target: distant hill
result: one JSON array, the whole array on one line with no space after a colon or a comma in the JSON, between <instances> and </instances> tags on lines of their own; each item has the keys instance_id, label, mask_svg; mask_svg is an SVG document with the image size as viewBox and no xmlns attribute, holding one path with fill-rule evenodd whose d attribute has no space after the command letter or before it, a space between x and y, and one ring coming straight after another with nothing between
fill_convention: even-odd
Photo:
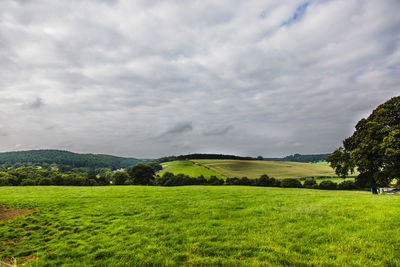
<instances>
[{"instance_id":1,"label":"distant hill","mask_svg":"<svg viewBox=\"0 0 400 267\"><path fill-rule=\"evenodd\" d=\"M197 154L199 153L195 154L181 155L175 158L178 160L193 159L223 159L242 160L255 160L255 158L249 157L244 157L232 155L214 154Z\"/></svg>"},{"instance_id":2,"label":"distant hill","mask_svg":"<svg viewBox=\"0 0 400 267\"><path fill-rule=\"evenodd\" d=\"M325 161L329 153L327 154L312 154L306 155L296 154L288 156L281 158L265 158L262 160L273 161L282 161L301 162L312 162Z\"/></svg>"},{"instance_id":3,"label":"distant hill","mask_svg":"<svg viewBox=\"0 0 400 267\"><path fill-rule=\"evenodd\" d=\"M10 165L20 163L29 163L38 164L42 163L53 164L61 164L70 166L75 168L84 167L110 168L112 169L125 168L136 164L142 160L134 158L129 158L98 154L82 154L59 150L31 150L27 151L22 151L6 152L0 153L0 164L5 164Z\"/></svg>"},{"instance_id":4,"label":"distant hill","mask_svg":"<svg viewBox=\"0 0 400 267\"><path fill-rule=\"evenodd\" d=\"M310 154L306 155L296 154L280 158L266 158L256 157L258 158L250 157L245 157L232 155L216 154L204 154L197 153L193 154L190 154L177 156L173 156L165 157L153 160L160 163L172 161L177 160L186 160L209 159L213 159L236 160L254 160L277 161L281 161L302 162L314 162L325 161L329 154Z\"/></svg>"}]
</instances>

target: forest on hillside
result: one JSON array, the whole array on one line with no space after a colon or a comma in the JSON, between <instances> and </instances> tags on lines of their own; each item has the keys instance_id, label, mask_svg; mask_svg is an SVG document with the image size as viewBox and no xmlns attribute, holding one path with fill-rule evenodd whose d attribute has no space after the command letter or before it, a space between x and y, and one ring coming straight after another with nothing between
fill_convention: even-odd
<instances>
[{"instance_id":1,"label":"forest on hillside","mask_svg":"<svg viewBox=\"0 0 400 267\"><path fill-rule=\"evenodd\" d=\"M126 168L130 166L135 165L142 160L134 158L128 158L99 154L80 154L67 151L57 150L31 150L29 151L22 151L6 152L0 153L0 165L10 166L21 163L44 164L42 163L51 164L60 164L70 166L74 168L108 168L113 169Z\"/></svg>"}]
</instances>

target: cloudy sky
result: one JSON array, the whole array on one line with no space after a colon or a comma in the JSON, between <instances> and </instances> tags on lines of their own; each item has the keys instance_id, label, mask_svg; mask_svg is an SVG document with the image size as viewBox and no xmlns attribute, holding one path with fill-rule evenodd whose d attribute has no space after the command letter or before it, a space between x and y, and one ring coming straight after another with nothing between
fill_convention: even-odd
<instances>
[{"instance_id":1,"label":"cloudy sky","mask_svg":"<svg viewBox=\"0 0 400 267\"><path fill-rule=\"evenodd\" d=\"M138 157L154 157L199 152L259 156L283 156L295 153L328 153L340 145L342 140L352 134L356 122L369 114L379 104L400 93L400 0L290 0L202 1L102 0L72 0L64 1L42 0L1 0L0 5L0 151L47 148Z\"/></svg>"}]
</instances>

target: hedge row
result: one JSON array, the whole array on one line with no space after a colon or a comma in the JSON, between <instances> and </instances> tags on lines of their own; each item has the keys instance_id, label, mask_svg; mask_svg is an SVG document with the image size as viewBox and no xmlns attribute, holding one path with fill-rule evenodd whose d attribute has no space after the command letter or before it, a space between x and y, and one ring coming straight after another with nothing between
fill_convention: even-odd
<instances>
[{"instance_id":1,"label":"hedge row","mask_svg":"<svg viewBox=\"0 0 400 267\"><path fill-rule=\"evenodd\" d=\"M225 181L212 175L208 181L202 176L195 178L180 174L175 175L167 171L163 176L157 176L154 181L153 185L166 186L198 185L235 185L258 186L271 187L294 188L309 188L313 189L336 190L348 190L357 189L357 187L353 181L344 181L338 184L328 180L327 181L323 181L318 185L315 179L306 179L303 186L298 179L290 178L279 180L264 174L259 179L250 179L246 177L238 178L227 178Z\"/></svg>"}]
</instances>

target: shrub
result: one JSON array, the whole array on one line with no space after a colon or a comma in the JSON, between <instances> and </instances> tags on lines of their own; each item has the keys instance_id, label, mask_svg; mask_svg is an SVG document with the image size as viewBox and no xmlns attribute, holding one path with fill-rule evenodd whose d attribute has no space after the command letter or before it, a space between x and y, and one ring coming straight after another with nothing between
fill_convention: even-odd
<instances>
[{"instance_id":1,"label":"shrub","mask_svg":"<svg viewBox=\"0 0 400 267\"><path fill-rule=\"evenodd\" d=\"M281 181L281 187L288 188L301 188L302 186L301 182L297 179L291 178L286 178Z\"/></svg>"},{"instance_id":2,"label":"shrub","mask_svg":"<svg viewBox=\"0 0 400 267\"><path fill-rule=\"evenodd\" d=\"M219 179L215 176L211 176L209 180L208 179L208 184L211 185L220 185L224 184L224 180L220 179Z\"/></svg>"},{"instance_id":3,"label":"shrub","mask_svg":"<svg viewBox=\"0 0 400 267\"><path fill-rule=\"evenodd\" d=\"M199 175L201 176L198 176L197 180L199 181L197 181L199 185L203 185L207 184L207 181L203 175Z\"/></svg>"},{"instance_id":4,"label":"shrub","mask_svg":"<svg viewBox=\"0 0 400 267\"><path fill-rule=\"evenodd\" d=\"M48 177L43 177L42 179L41 177L38 183L40 185L44 186L51 185L53 184L51 179L47 178ZM28 180L27 178L26 180Z\"/></svg>"},{"instance_id":5,"label":"shrub","mask_svg":"<svg viewBox=\"0 0 400 267\"><path fill-rule=\"evenodd\" d=\"M344 181L339 184L338 187L339 190L349 190L356 189L356 186L354 182L349 180L345 181Z\"/></svg>"},{"instance_id":6,"label":"shrub","mask_svg":"<svg viewBox=\"0 0 400 267\"><path fill-rule=\"evenodd\" d=\"M59 174L53 174L52 179L51 177L53 184L57 185L61 185L63 184L63 180L61 175Z\"/></svg>"},{"instance_id":7,"label":"shrub","mask_svg":"<svg viewBox=\"0 0 400 267\"><path fill-rule=\"evenodd\" d=\"M323 181L319 184L318 188L320 189L327 190L335 190L337 189L337 185L336 183L329 180L325 180L327 181Z\"/></svg>"},{"instance_id":8,"label":"shrub","mask_svg":"<svg viewBox=\"0 0 400 267\"><path fill-rule=\"evenodd\" d=\"M272 182L271 182L273 187L281 187L281 180L276 179L274 178L270 178Z\"/></svg>"},{"instance_id":9,"label":"shrub","mask_svg":"<svg viewBox=\"0 0 400 267\"><path fill-rule=\"evenodd\" d=\"M317 184L315 179L308 179L304 182L303 186L307 188L312 188Z\"/></svg>"},{"instance_id":10,"label":"shrub","mask_svg":"<svg viewBox=\"0 0 400 267\"><path fill-rule=\"evenodd\" d=\"M35 181L31 179L26 179L22 181L20 185L25 186L31 186L35 185Z\"/></svg>"},{"instance_id":11,"label":"shrub","mask_svg":"<svg viewBox=\"0 0 400 267\"><path fill-rule=\"evenodd\" d=\"M112 174L112 178L113 184L118 185L124 185L127 180L129 179L129 175L124 171L118 171Z\"/></svg>"},{"instance_id":12,"label":"shrub","mask_svg":"<svg viewBox=\"0 0 400 267\"><path fill-rule=\"evenodd\" d=\"M252 184L251 180L246 177L242 177L239 181L239 184L242 185L252 185Z\"/></svg>"},{"instance_id":13,"label":"shrub","mask_svg":"<svg viewBox=\"0 0 400 267\"><path fill-rule=\"evenodd\" d=\"M227 186L228 185L239 185L240 183L240 179L236 177L232 178L227 178L225 182Z\"/></svg>"},{"instance_id":14,"label":"shrub","mask_svg":"<svg viewBox=\"0 0 400 267\"><path fill-rule=\"evenodd\" d=\"M269 177L269 176L265 174L261 176L260 177L260 178L255 180L254 185L258 186L273 187L279 187L280 185L280 181L275 179L276 178Z\"/></svg>"},{"instance_id":15,"label":"shrub","mask_svg":"<svg viewBox=\"0 0 400 267\"><path fill-rule=\"evenodd\" d=\"M128 170L128 173L132 180L134 185L151 185L153 184L154 176L154 170L149 166L145 164L141 163L140 163L132 167Z\"/></svg>"},{"instance_id":16,"label":"shrub","mask_svg":"<svg viewBox=\"0 0 400 267\"><path fill-rule=\"evenodd\" d=\"M0 186L10 186L11 185L8 180L9 179L3 178L0 177Z\"/></svg>"},{"instance_id":17,"label":"shrub","mask_svg":"<svg viewBox=\"0 0 400 267\"><path fill-rule=\"evenodd\" d=\"M19 178L13 175L9 175L7 178L9 186L10 185L16 186L19 185L20 181L21 180L17 179Z\"/></svg>"}]
</instances>

